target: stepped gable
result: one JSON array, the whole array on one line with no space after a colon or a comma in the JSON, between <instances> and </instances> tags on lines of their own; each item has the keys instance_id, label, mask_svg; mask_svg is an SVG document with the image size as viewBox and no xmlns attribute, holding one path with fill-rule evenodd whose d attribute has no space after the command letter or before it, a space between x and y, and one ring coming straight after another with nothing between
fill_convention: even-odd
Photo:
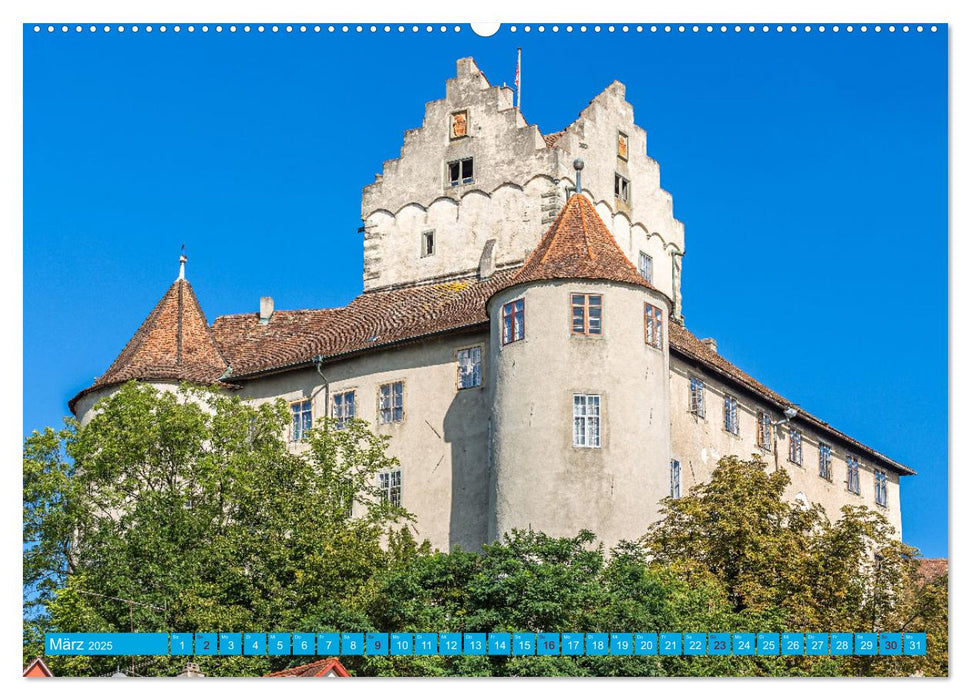
<instances>
[{"instance_id":1,"label":"stepped gable","mask_svg":"<svg viewBox=\"0 0 971 700\"><path fill-rule=\"evenodd\" d=\"M227 370L228 365L216 346L212 331L189 282L180 278L173 283L105 373L98 378L92 386L82 391L68 403L72 409L77 400L91 391L132 380L153 381L187 381L202 384L217 384Z\"/></svg>"},{"instance_id":2,"label":"stepped gable","mask_svg":"<svg viewBox=\"0 0 971 700\"><path fill-rule=\"evenodd\" d=\"M486 280L471 278L442 283L412 286L396 289L367 292L358 296L345 307L315 310L275 311L267 324L260 324L257 313L223 316L214 320L213 331L217 346L232 368L233 378L309 364L316 355L328 359L419 339L440 333L487 324L486 301L499 287L510 279L514 271L500 271Z\"/></svg>"},{"instance_id":3,"label":"stepped gable","mask_svg":"<svg viewBox=\"0 0 971 700\"><path fill-rule=\"evenodd\" d=\"M630 284L657 291L655 287L646 281L622 251L590 201L582 194L572 194L553 223L518 272L505 287L536 281L562 279L582 279L605 280Z\"/></svg>"}]
</instances>

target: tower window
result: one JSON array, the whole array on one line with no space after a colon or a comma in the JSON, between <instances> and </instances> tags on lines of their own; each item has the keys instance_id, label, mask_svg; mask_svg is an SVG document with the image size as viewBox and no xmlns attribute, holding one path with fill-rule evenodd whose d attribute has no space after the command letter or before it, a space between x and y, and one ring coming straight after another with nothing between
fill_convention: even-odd
<instances>
[{"instance_id":1,"label":"tower window","mask_svg":"<svg viewBox=\"0 0 971 700\"><path fill-rule=\"evenodd\" d=\"M600 395L590 395L574 394L573 415L574 422L573 431L573 443L574 447L595 448L601 448L600 399Z\"/></svg>"},{"instance_id":2,"label":"tower window","mask_svg":"<svg viewBox=\"0 0 971 700\"><path fill-rule=\"evenodd\" d=\"M421 236L421 257L428 257L434 255L435 251L435 235L434 231L424 231Z\"/></svg>"},{"instance_id":3,"label":"tower window","mask_svg":"<svg viewBox=\"0 0 971 700\"><path fill-rule=\"evenodd\" d=\"M473 169L473 157L447 163L447 178L450 186L456 186L462 184L469 184L474 182Z\"/></svg>"},{"instance_id":4,"label":"tower window","mask_svg":"<svg viewBox=\"0 0 971 700\"><path fill-rule=\"evenodd\" d=\"M662 348L662 314L661 309L645 302L645 343L659 349Z\"/></svg>"},{"instance_id":5,"label":"tower window","mask_svg":"<svg viewBox=\"0 0 971 700\"><path fill-rule=\"evenodd\" d=\"M458 389L472 388L481 386L481 345L464 349L457 351L458 378Z\"/></svg>"},{"instance_id":6,"label":"tower window","mask_svg":"<svg viewBox=\"0 0 971 700\"><path fill-rule=\"evenodd\" d=\"M653 261L650 255L647 254L642 251L639 255L638 269L642 277L649 283L653 283Z\"/></svg>"},{"instance_id":7,"label":"tower window","mask_svg":"<svg viewBox=\"0 0 971 700\"><path fill-rule=\"evenodd\" d=\"M847 491L860 495L860 490L859 474L860 466L859 459L855 456L849 455L847 458Z\"/></svg>"},{"instance_id":8,"label":"tower window","mask_svg":"<svg viewBox=\"0 0 971 700\"><path fill-rule=\"evenodd\" d=\"M875 470L874 474L875 478L875 502L881 506L886 507L888 503L887 496L887 475L885 471L879 470Z\"/></svg>"},{"instance_id":9,"label":"tower window","mask_svg":"<svg viewBox=\"0 0 971 700\"><path fill-rule=\"evenodd\" d=\"M312 404L311 400L307 399L294 402L290 404L292 419L290 441L295 442L299 441L305 438L307 433L312 427Z\"/></svg>"},{"instance_id":10,"label":"tower window","mask_svg":"<svg viewBox=\"0 0 971 700\"><path fill-rule=\"evenodd\" d=\"M737 399L733 396L726 394L724 398L724 429L732 434L737 435L739 431L738 408Z\"/></svg>"},{"instance_id":11,"label":"tower window","mask_svg":"<svg viewBox=\"0 0 971 700\"><path fill-rule=\"evenodd\" d=\"M820 444L819 449L819 476L827 480L832 480L831 460L832 461L831 449L828 445Z\"/></svg>"},{"instance_id":12,"label":"tower window","mask_svg":"<svg viewBox=\"0 0 971 700\"><path fill-rule=\"evenodd\" d=\"M705 418L705 411L704 392L705 386L704 381L693 376L690 380L690 412L701 418Z\"/></svg>"},{"instance_id":13,"label":"tower window","mask_svg":"<svg viewBox=\"0 0 971 700\"><path fill-rule=\"evenodd\" d=\"M670 463L670 498L680 498L681 494L681 474L680 463L678 460L672 459Z\"/></svg>"},{"instance_id":14,"label":"tower window","mask_svg":"<svg viewBox=\"0 0 971 700\"><path fill-rule=\"evenodd\" d=\"M503 345L522 340L524 336L524 299L519 299L506 304L502 308L502 343Z\"/></svg>"},{"instance_id":15,"label":"tower window","mask_svg":"<svg viewBox=\"0 0 971 700\"><path fill-rule=\"evenodd\" d=\"M333 406L332 413L337 422L337 428L341 429L345 428L349 420L355 418L355 391L350 391L340 392L333 394Z\"/></svg>"},{"instance_id":16,"label":"tower window","mask_svg":"<svg viewBox=\"0 0 971 700\"><path fill-rule=\"evenodd\" d=\"M400 469L388 472L378 474L379 480L379 488L381 492L382 499L397 507L401 507L401 498L402 482Z\"/></svg>"},{"instance_id":17,"label":"tower window","mask_svg":"<svg viewBox=\"0 0 971 700\"><path fill-rule=\"evenodd\" d=\"M403 380L386 384L380 386L378 391L379 409L379 423L384 424L396 423L403 421Z\"/></svg>"},{"instance_id":18,"label":"tower window","mask_svg":"<svg viewBox=\"0 0 971 700\"><path fill-rule=\"evenodd\" d=\"M767 412L761 410L757 412L758 432L758 446L764 450L770 450L772 441L771 432L772 428L771 423L771 418Z\"/></svg>"},{"instance_id":19,"label":"tower window","mask_svg":"<svg viewBox=\"0 0 971 700\"><path fill-rule=\"evenodd\" d=\"M794 427L790 427L789 454L789 461L801 466L802 464L802 435L800 431Z\"/></svg>"},{"instance_id":20,"label":"tower window","mask_svg":"<svg viewBox=\"0 0 971 700\"><path fill-rule=\"evenodd\" d=\"M572 332L576 335L602 335L602 296L593 294L571 294L572 316Z\"/></svg>"},{"instance_id":21,"label":"tower window","mask_svg":"<svg viewBox=\"0 0 971 700\"><path fill-rule=\"evenodd\" d=\"M624 202L629 202L630 198L630 181L618 173L615 176L615 197Z\"/></svg>"}]
</instances>

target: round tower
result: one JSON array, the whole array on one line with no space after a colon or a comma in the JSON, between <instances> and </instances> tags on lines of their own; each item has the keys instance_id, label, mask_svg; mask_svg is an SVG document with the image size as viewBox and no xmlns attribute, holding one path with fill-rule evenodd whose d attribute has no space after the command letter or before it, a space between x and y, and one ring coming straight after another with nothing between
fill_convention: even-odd
<instances>
[{"instance_id":1,"label":"round tower","mask_svg":"<svg viewBox=\"0 0 971 700\"><path fill-rule=\"evenodd\" d=\"M490 540L515 528L541 531L553 536L570 536L588 528L609 546L622 539L635 539L644 533L656 514L659 500L670 494L670 385L667 338L671 301L636 272L587 198L574 193L519 272L489 299L491 371L493 388L492 489Z\"/></svg>"}]
</instances>

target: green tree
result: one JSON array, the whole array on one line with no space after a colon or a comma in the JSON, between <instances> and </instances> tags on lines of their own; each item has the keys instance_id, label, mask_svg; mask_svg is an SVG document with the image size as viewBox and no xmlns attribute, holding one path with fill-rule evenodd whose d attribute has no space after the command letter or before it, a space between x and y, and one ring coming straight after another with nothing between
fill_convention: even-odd
<instances>
[{"instance_id":1,"label":"green tree","mask_svg":"<svg viewBox=\"0 0 971 700\"><path fill-rule=\"evenodd\" d=\"M342 431L324 420L310 431L301 447L291 452L286 441L289 414L283 401L254 406L216 392L183 386L179 396L132 382L99 403L96 415L84 426L70 419L63 430L34 432L24 444L24 522L25 658L40 651L44 631L257 631L337 629L355 620L355 599L366 592L374 574L386 565L389 555L379 544L394 524L409 520L408 513L381 498L374 475L397 465L385 452L386 440L369 432L364 421L353 421ZM291 659L207 658L199 660L210 675L262 674ZM91 674L109 672L116 661L87 657L51 659L56 673ZM159 658L144 673L171 675L179 661Z\"/></svg>"}]
</instances>

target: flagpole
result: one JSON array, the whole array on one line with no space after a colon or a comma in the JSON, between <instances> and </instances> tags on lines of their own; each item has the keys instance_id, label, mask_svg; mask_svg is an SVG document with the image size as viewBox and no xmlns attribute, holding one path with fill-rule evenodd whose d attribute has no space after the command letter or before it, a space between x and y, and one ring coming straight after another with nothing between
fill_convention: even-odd
<instances>
[{"instance_id":1,"label":"flagpole","mask_svg":"<svg viewBox=\"0 0 971 700\"><path fill-rule=\"evenodd\" d=\"M517 106L521 113L521 48L517 48L517 63L516 76L517 98Z\"/></svg>"}]
</instances>

